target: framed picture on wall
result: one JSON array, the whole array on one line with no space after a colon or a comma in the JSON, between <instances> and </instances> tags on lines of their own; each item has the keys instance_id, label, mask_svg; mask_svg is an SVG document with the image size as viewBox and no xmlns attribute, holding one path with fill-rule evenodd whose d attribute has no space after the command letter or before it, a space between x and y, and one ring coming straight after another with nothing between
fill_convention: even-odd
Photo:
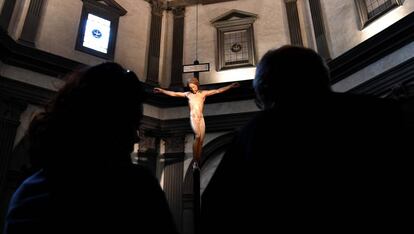
<instances>
[{"instance_id":1,"label":"framed picture on wall","mask_svg":"<svg viewBox=\"0 0 414 234\"><path fill-rule=\"evenodd\" d=\"M359 26L361 30L367 26L369 24L388 12L393 9L403 4L405 0L355 0L355 2L358 12L360 21L360 25Z\"/></svg>"},{"instance_id":2,"label":"framed picture on wall","mask_svg":"<svg viewBox=\"0 0 414 234\"><path fill-rule=\"evenodd\" d=\"M253 24L257 17L257 15L251 13L233 10L213 20L212 23L217 29L217 69L218 71L235 68L246 67L251 67L255 66L255 49Z\"/></svg>"}]
</instances>

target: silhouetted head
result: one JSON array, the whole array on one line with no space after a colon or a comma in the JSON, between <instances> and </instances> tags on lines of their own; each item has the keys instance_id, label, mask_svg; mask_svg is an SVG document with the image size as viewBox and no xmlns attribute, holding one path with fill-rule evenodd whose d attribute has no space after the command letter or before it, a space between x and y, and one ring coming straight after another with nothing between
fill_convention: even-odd
<instances>
[{"instance_id":1,"label":"silhouetted head","mask_svg":"<svg viewBox=\"0 0 414 234\"><path fill-rule=\"evenodd\" d=\"M191 91L191 92L196 93L199 89L199 82L197 78L193 77L194 78L189 79L187 83L188 87Z\"/></svg>"},{"instance_id":2,"label":"silhouetted head","mask_svg":"<svg viewBox=\"0 0 414 234\"><path fill-rule=\"evenodd\" d=\"M289 102L289 100L294 100L304 98L311 98L323 96L331 91L330 84L330 76L328 67L321 56L314 51L306 48L291 46L284 46L278 49L268 51L261 59L257 66L255 78L253 84L255 90L258 106L262 109L269 109L281 102Z\"/></svg>"},{"instance_id":3,"label":"silhouetted head","mask_svg":"<svg viewBox=\"0 0 414 234\"><path fill-rule=\"evenodd\" d=\"M75 73L69 76L66 84L57 94L51 103L46 107L45 112L37 116L32 122L29 131L29 136L31 140L31 153L35 163L40 163L40 167L53 167L59 165L79 166L83 164L87 165L95 163L113 161L125 161L130 159L129 155L133 148L133 144L138 140L137 131L143 110L142 103L145 96L140 82L135 73L126 70L116 63L104 63Z\"/></svg>"}]
</instances>

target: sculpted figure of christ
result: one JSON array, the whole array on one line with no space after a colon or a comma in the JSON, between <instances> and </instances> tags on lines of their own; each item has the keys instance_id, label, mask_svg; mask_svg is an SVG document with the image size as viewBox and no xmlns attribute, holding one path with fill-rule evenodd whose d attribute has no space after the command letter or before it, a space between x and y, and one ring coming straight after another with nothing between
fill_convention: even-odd
<instances>
[{"instance_id":1,"label":"sculpted figure of christ","mask_svg":"<svg viewBox=\"0 0 414 234\"><path fill-rule=\"evenodd\" d=\"M217 94L227 91L232 88L239 87L239 83L233 83L229 85L222 87L218 89L210 90L199 90L199 82L197 78L191 78L188 82L188 88L191 90L188 92L179 92L171 91L160 88L154 88L153 91L155 93L161 93L169 96L176 97L180 97L187 98L190 112L190 121L192 129L194 133L193 154L193 158L197 164L200 162L202 152L202 148L205 135L205 123L203 113L204 104L206 97Z\"/></svg>"}]
</instances>

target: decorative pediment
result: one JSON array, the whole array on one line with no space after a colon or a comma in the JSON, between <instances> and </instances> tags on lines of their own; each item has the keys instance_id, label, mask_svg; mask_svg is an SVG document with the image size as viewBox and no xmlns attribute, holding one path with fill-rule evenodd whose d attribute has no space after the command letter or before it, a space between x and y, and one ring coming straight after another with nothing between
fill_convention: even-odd
<instances>
[{"instance_id":1,"label":"decorative pediment","mask_svg":"<svg viewBox=\"0 0 414 234\"><path fill-rule=\"evenodd\" d=\"M218 53L216 65L218 71L228 69L243 67L253 67L255 64L255 54L254 35L253 24L257 18L257 14L233 9L209 21L216 27L217 33L217 49Z\"/></svg>"},{"instance_id":2,"label":"decorative pediment","mask_svg":"<svg viewBox=\"0 0 414 234\"><path fill-rule=\"evenodd\" d=\"M220 3L230 1L235 1L233 0L201 0L201 2L203 5L212 4Z\"/></svg>"},{"instance_id":3,"label":"decorative pediment","mask_svg":"<svg viewBox=\"0 0 414 234\"><path fill-rule=\"evenodd\" d=\"M127 10L114 0L82 0L83 2L92 4L96 6L100 7L104 9L112 11L120 15L120 16L124 16L127 12Z\"/></svg>"},{"instance_id":4,"label":"decorative pediment","mask_svg":"<svg viewBox=\"0 0 414 234\"><path fill-rule=\"evenodd\" d=\"M233 9L211 20L210 22L215 25L220 24L222 23L220 22L227 22L231 21L232 22L239 21L243 23L249 22L253 23L257 18L257 14L252 13L239 10Z\"/></svg>"}]
</instances>

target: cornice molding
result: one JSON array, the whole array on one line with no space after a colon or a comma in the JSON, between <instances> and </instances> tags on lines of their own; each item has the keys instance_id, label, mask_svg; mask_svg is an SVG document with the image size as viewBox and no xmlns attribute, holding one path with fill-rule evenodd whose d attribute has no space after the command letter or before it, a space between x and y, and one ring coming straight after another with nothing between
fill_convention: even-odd
<instances>
[{"instance_id":1,"label":"cornice molding","mask_svg":"<svg viewBox=\"0 0 414 234\"><path fill-rule=\"evenodd\" d=\"M250 19L250 20L246 22L253 23L258 17L258 15L253 13L248 12L235 9L233 9L229 11L211 20L210 19L210 23L215 24L225 21L226 22L231 21L235 21L243 19ZM233 19L236 18L238 19Z\"/></svg>"},{"instance_id":2,"label":"cornice molding","mask_svg":"<svg viewBox=\"0 0 414 234\"><path fill-rule=\"evenodd\" d=\"M47 104L55 94L57 92L40 87L18 81L4 77L0 77L0 91L1 95L0 96L4 96L9 97L15 100L17 100L23 103L27 103L35 105L43 106Z\"/></svg>"},{"instance_id":3,"label":"cornice molding","mask_svg":"<svg viewBox=\"0 0 414 234\"><path fill-rule=\"evenodd\" d=\"M338 57L330 61L328 64L331 70L332 83L338 82L346 78L361 69L375 62L389 54L414 41L414 11L408 15L382 31L361 43Z\"/></svg>"},{"instance_id":4,"label":"cornice molding","mask_svg":"<svg viewBox=\"0 0 414 234\"><path fill-rule=\"evenodd\" d=\"M0 58L3 63L27 69L44 74L58 78L61 78L65 75L73 71L81 68L86 66L85 64L56 55L34 48L25 46L18 43L11 38L4 30L0 28Z\"/></svg>"},{"instance_id":5,"label":"cornice molding","mask_svg":"<svg viewBox=\"0 0 414 234\"><path fill-rule=\"evenodd\" d=\"M110 12L112 12L120 16L123 16L127 14L127 10L114 0L82 0L84 3L91 4L100 8L103 10Z\"/></svg>"},{"instance_id":6,"label":"cornice molding","mask_svg":"<svg viewBox=\"0 0 414 234\"><path fill-rule=\"evenodd\" d=\"M366 94L374 96L386 96L390 94L394 89L405 85L414 81L414 58L412 58L390 69L377 76L362 84L348 91L348 92L352 93L361 94Z\"/></svg>"},{"instance_id":7,"label":"cornice molding","mask_svg":"<svg viewBox=\"0 0 414 234\"><path fill-rule=\"evenodd\" d=\"M161 120L148 116L144 116L142 120L140 129L144 131L146 135L154 136L163 138L173 136L184 134L193 134L193 132L190 125L189 118L185 118L166 120ZM259 112L247 112L245 113L238 113L222 115L212 116L205 116L206 127L207 133L228 131L232 131L239 128L243 126Z\"/></svg>"}]
</instances>

